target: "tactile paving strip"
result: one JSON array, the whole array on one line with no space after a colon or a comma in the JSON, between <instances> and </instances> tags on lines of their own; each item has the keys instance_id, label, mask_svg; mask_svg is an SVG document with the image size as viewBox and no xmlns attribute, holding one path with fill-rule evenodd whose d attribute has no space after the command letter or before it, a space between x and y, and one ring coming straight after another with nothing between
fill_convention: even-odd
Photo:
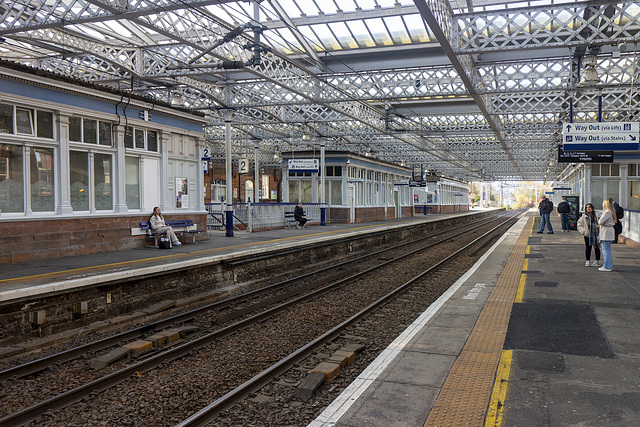
<instances>
[{"instance_id":1,"label":"tactile paving strip","mask_svg":"<svg viewBox=\"0 0 640 427\"><path fill-rule=\"evenodd\" d=\"M500 361L512 306L519 284L529 237L530 220L519 237L505 267L479 316L478 320L465 345L455 362L427 419L424 427L449 426L483 426L489 403L498 365Z\"/></svg>"}]
</instances>

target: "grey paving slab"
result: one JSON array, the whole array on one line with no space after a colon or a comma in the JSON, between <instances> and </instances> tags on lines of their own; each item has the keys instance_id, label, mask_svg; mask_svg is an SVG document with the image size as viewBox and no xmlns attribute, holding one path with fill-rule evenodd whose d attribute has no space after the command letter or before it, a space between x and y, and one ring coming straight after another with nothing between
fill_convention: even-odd
<instances>
[{"instance_id":1,"label":"grey paving slab","mask_svg":"<svg viewBox=\"0 0 640 427\"><path fill-rule=\"evenodd\" d=\"M387 370L379 377L380 381L438 388L442 386L450 369L455 361L455 355L446 355L422 352L418 351L412 346L410 351L404 351L399 354L389 366ZM430 369L425 369L426 365Z\"/></svg>"},{"instance_id":2,"label":"grey paving slab","mask_svg":"<svg viewBox=\"0 0 640 427\"><path fill-rule=\"evenodd\" d=\"M431 407L437 395L438 389L409 384L384 381L378 382L363 395L357 406L344 417L340 421L338 425L342 427L361 427L365 426L380 427L396 427L419 426L424 425Z\"/></svg>"},{"instance_id":3,"label":"grey paving slab","mask_svg":"<svg viewBox=\"0 0 640 427\"><path fill-rule=\"evenodd\" d=\"M430 352L443 355L458 355L464 346L469 336L471 328L468 326L464 328L447 327L434 326L427 327L413 339L409 345L415 351L421 351Z\"/></svg>"}]
</instances>

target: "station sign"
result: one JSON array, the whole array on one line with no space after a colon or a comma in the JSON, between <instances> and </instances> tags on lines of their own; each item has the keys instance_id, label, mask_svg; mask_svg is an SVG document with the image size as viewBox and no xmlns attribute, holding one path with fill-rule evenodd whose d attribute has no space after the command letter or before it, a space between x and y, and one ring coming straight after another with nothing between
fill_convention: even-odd
<instances>
[{"instance_id":1,"label":"station sign","mask_svg":"<svg viewBox=\"0 0 640 427\"><path fill-rule=\"evenodd\" d=\"M640 123L636 122L604 122L582 123L565 123L563 125L563 149L566 151L593 151L622 150L639 150Z\"/></svg>"},{"instance_id":2,"label":"station sign","mask_svg":"<svg viewBox=\"0 0 640 427\"><path fill-rule=\"evenodd\" d=\"M560 147L558 150L558 163L613 163L613 151L565 151Z\"/></svg>"},{"instance_id":3,"label":"station sign","mask_svg":"<svg viewBox=\"0 0 640 427\"><path fill-rule=\"evenodd\" d=\"M318 173L319 169L319 159L288 159L288 169L290 172L311 173Z\"/></svg>"},{"instance_id":4,"label":"station sign","mask_svg":"<svg viewBox=\"0 0 640 427\"><path fill-rule=\"evenodd\" d=\"M249 173L249 165L250 163L248 158L240 158L239 161L238 166L238 170L239 174L244 174Z\"/></svg>"}]
</instances>

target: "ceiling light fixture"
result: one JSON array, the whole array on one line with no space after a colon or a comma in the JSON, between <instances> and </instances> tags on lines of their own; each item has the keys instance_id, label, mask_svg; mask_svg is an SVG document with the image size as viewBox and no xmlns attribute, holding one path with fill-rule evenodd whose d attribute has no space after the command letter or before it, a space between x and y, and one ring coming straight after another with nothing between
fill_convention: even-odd
<instances>
[{"instance_id":1,"label":"ceiling light fixture","mask_svg":"<svg viewBox=\"0 0 640 427\"><path fill-rule=\"evenodd\" d=\"M580 83L582 85L594 85L600 83L600 78L595 68L596 61L596 57L592 55L586 55L583 62L585 67L583 73Z\"/></svg>"},{"instance_id":2,"label":"ceiling light fixture","mask_svg":"<svg viewBox=\"0 0 640 427\"><path fill-rule=\"evenodd\" d=\"M178 89L178 90L173 91L173 94L170 102L172 106L183 106L184 102L182 95L182 91Z\"/></svg>"}]
</instances>

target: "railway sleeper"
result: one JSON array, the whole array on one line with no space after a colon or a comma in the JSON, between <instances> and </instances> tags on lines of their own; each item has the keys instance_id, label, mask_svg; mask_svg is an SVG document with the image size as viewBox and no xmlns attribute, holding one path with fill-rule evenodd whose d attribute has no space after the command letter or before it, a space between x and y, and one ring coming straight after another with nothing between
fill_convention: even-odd
<instances>
[{"instance_id":1,"label":"railway sleeper","mask_svg":"<svg viewBox=\"0 0 640 427\"><path fill-rule=\"evenodd\" d=\"M200 329L194 326L183 326L159 332L141 340L137 340L124 345L92 360L89 365L89 369L101 369L124 358L137 357L152 350L160 348L182 339L186 338Z\"/></svg>"},{"instance_id":2,"label":"railway sleeper","mask_svg":"<svg viewBox=\"0 0 640 427\"><path fill-rule=\"evenodd\" d=\"M316 390L327 380L335 378L343 368L354 363L356 359L356 354L364 349L364 345L357 344L354 344L343 347L336 351L323 362L320 363L308 373L298 386L294 394L294 398L305 401L312 397Z\"/></svg>"}]
</instances>

